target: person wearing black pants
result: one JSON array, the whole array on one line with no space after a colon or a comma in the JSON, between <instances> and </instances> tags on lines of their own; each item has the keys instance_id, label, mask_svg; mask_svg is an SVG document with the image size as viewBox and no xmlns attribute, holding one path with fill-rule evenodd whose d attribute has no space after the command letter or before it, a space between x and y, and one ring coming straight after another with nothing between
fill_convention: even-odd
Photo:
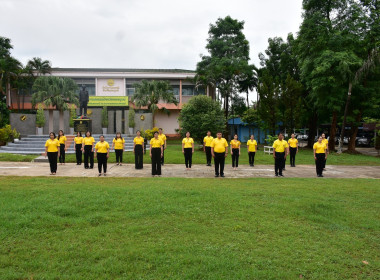
<instances>
[{"instance_id":1,"label":"person wearing black pants","mask_svg":"<svg viewBox=\"0 0 380 280\"><path fill-rule=\"evenodd\" d=\"M50 167L51 175L55 175L57 170L57 158L59 157L60 153L60 148L59 150L60 145L58 140L56 139L55 138L55 134L54 132L50 132L49 136L50 138L46 141L45 146L45 157L47 156L48 158Z\"/></svg>"},{"instance_id":2,"label":"person wearing black pants","mask_svg":"<svg viewBox=\"0 0 380 280\"><path fill-rule=\"evenodd\" d=\"M328 141L326 138L326 137L325 133L323 133L321 134L322 138L322 144L323 142L326 146L326 155L328 155L329 154ZM326 158L324 161L323 166L323 170L325 170L326 165L327 157Z\"/></svg>"},{"instance_id":3,"label":"person wearing black pants","mask_svg":"<svg viewBox=\"0 0 380 280\"><path fill-rule=\"evenodd\" d=\"M81 134L81 132L77 132L77 136L74 139L75 146L76 156L77 165L81 165L82 161L82 150L83 138Z\"/></svg>"},{"instance_id":4,"label":"person wearing black pants","mask_svg":"<svg viewBox=\"0 0 380 280\"><path fill-rule=\"evenodd\" d=\"M284 140L283 139L283 135L284 134L280 133L278 134L278 138L273 144L273 156L275 160L275 176L278 177L276 176L284 177L282 171L283 173L283 168L285 163L286 157L288 153L288 143Z\"/></svg>"},{"instance_id":5,"label":"person wearing black pants","mask_svg":"<svg viewBox=\"0 0 380 280\"><path fill-rule=\"evenodd\" d=\"M213 141L214 138L211 135L211 131L207 131L207 136L204 137L203 142L203 151L205 152L206 156L207 166L211 166L211 161L212 157L211 150L211 145Z\"/></svg>"},{"instance_id":6,"label":"person wearing black pants","mask_svg":"<svg viewBox=\"0 0 380 280\"><path fill-rule=\"evenodd\" d=\"M167 147L167 141L166 141L167 139L165 134L163 134L163 129L161 128L159 128L158 138L162 141L163 148L162 152L161 161L161 165L164 165L164 154Z\"/></svg>"},{"instance_id":7,"label":"person wearing black pants","mask_svg":"<svg viewBox=\"0 0 380 280\"><path fill-rule=\"evenodd\" d=\"M238 166L239 159L240 153L240 149L241 143L238 139L238 135L236 133L234 136L234 139L230 141L231 148L232 162L232 166L234 170L237 170Z\"/></svg>"},{"instance_id":8,"label":"person wearing black pants","mask_svg":"<svg viewBox=\"0 0 380 280\"><path fill-rule=\"evenodd\" d=\"M136 132L137 136L134 139L134 146L135 164L135 169L143 169L143 162L144 146L144 142L145 144L144 138L141 137L141 132L139 131Z\"/></svg>"},{"instance_id":9,"label":"person wearing black pants","mask_svg":"<svg viewBox=\"0 0 380 280\"><path fill-rule=\"evenodd\" d=\"M67 139L62 130L59 130L59 133L57 138L60 144L60 150L59 161L61 165L63 164L64 166L65 162L65 153L66 149L65 147Z\"/></svg>"},{"instance_id":10,"label":"person wearing black pants","mask_svg":"<svg viewBox=\"0 0 380 280\"><path fill-rule=\"evenodd\" d=\"M84 153L84 168L87 169L93 169L94 165L94 155L93 151L95 140L91 135L91 132L89 131L86 132L86 137L84 137L82 146L82 150ZM88 161L90 158L90 166L88 165Z\"/></svg>"},{"instance_id":11,"label":"person wearing black pants","mask_svg":"<svg viewBox=\"0 0 380 280\"><path fill-rule=\"evenodd\" d=\"M255 153L257 149L257 142L254 138L254 135L252 134L247 142L247 148L249 159L249 165L253 167L254 165Z\"/></svg>"},{"instance_id":12,"label":"person wearing black pants","mask_svg":"<svg viewBox=\"0 0 380 280\"><path fill-rule=\"evenodd\" d=\"M322 136L321 135L318 139L318 143L317 141L313 146L314 157L316 164L316 172L318 177L323 177L323 170L324 164L327 158L327 147L323 140Z\"/></svg>"},{"instance_id":13,"label":"person wearing black pants","mask_svg":"<svg viewBox=\"0 0 380 280\"><path fill-rule=\"evenodd\" d=\"M290 155L290 165L291 167L295 167L295 159L296 155L298 152L298 141L295 137L295 134L291 134L291 138L288 140Z\"/></svg>"},{"instance_id":14,"label":"person wearing black pants","mask_svg":"<svg viewBox=\"0 0 380 280\"><path fill-rule=\"evenodd\" d=\"M163 145L164 147L162 140L158 138L158 132L154 132L154 139L153 137L150 141L150 155L152 163L152 176L161 176L161 159L163 155Z\"/></svg>"},{"instance_id":15,"label":"person wearing black pants","mask_svg":"<svg viewBox=\"0 0 380 280\"><path fill-rule=\"evenodd\" d=\"M125 147L125 139L122 137L120 132L117 132L115 137L113 140L112 148L110 148L115 150L116 158L116 165L120 165L121 167L123 160L123 154Z\"/></svg>"},{"instance_id":16,"label":"person wearing black pants","mask_svg":"<svg viewBox=\"0 0 380 280\"><path fill-rule=\"evenodd\" d=\"M102 135L100 136L100 140L95 146L95 154L97 158L98 163L98 167L99 175L97 176L101 176L102 172L102 168L103 170L103 175L106 176L107 170L107 160L109 157L109 153L110 147L108 143L109 142L104 141L104 136Z\"/></svg>"},{"instance_id":17,"label":"person wearing black pants","mask_svg":"<svg viewBox=\"0 0 380 280\"><path fill-rule=\"evenodd\" d=\"M182 141L182 153L184 154L185 160L186 170L190 170L192 165L192 156L194 152L194 142L193 138L190 138L190 132L186 132L186 136Z\"/></svg>"},{"instance_id":18,"label":"person wearing black pants","mask_svg":"<svg viewBox=\"0 0 380 280\"><path fill-rule=\"evenodd\" d=\"M221 177L225 177L224 175L224 171L225 157L227 157L228 151L228 144L225 138L222 138L222 132L218 132L217 134L217 138L214 139L211 146L211 152L214 159L215 171L215 177L219 177L219 174Z\"/></svg>"}]
</instances>

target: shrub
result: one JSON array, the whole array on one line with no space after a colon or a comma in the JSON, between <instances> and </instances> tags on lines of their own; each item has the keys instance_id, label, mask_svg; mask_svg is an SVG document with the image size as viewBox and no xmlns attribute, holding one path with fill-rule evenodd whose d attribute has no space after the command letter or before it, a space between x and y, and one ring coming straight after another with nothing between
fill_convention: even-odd
<instances>
[{"instance_id":1,"label":"shrub","mask_svg":"<svg viewBox=\"0 0 380 280\"><path fill-rule=\"evenodd\" d=\"M279 138L276 136L267 135L267 138L265 140L268 145L273 145L271 144L275 143L273 142Z\"/></svg>"},{"instance_id":2,"label":"shrub","mask_svg":"<svg viewBox=\"0 0 380 280\"><path fill-rule=\"evenodd\" d=\"M102 119L101 124L102 122L102 127L104 128L108 127L108 111L106 106L104 107L103 107L101 115Z\"/></svg>"},{"instance_id":3,"label":"shrub","mask_svg":"<svg viewBox=\"0 0 380 280\"><path fill-rule=\"evenodd\" d=\"M130 109L128 115L128 120L129 126L130 128L134 128L135 126L135 113L134 109Z\"/></svg>"},{"instance_id":4,"label":"shrub","mask_svg":"<svg viewBox=\"0 0 380 280\"><path fill-rule=\"evenodd\" d=\"M46 121L44 113L43 106L44 105L40 104L39 103L38 108L36 116L36 126L40 128L43 127L44 127Z\"/></svg>"},{"instance_id":5,"label":"shrub","mask_svg":"<svg viewBox=\"0 0 380 280\"><path fill-rule=\"evenodd\" d=\"M76 110L75 105L72 105L70 109L70 116L69 123L69 127L73 128L74 126L74 120L76 117Z\"/></svg>"},{"instance_id":6,"label":"shrub","mask_svg":"<svg viewBox=\"0 0 380 280\"><path fill-rule=\"evenodd\" d=\"M0 143L5 143L10 142L20 137L20 133L17 132L16 129L12 129L10 125L6 125L5 127L0 129Z\"/></svg>"},{"instance_id":7,"label":"shrub","mask_svg":"<svg viewBox=\"0 0 380 280\"><path fill-rule=\"evenodd\" d=\"M145 135L144 139L145 138L148 140L152 139L154 135L154 133L159 131L159 128L155 127L153 129L149 130L150 129L145 130L144 135Z\"/></svg>"}]
</instances>

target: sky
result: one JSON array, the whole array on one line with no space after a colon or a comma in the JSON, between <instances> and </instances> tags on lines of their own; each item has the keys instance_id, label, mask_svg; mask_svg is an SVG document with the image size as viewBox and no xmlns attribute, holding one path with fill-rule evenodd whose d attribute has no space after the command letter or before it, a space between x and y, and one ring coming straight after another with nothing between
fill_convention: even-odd
<instances>
[{"instance_id":1,"label":"sky","mask_svg":"<svg viewBox=\"0 0 380 280\"><path fill-rule=\"evenodd\" d=\"M244 33L250 44L250 54L251 62L259 66L258 54L267 48L268 38L279 37L286 39L288 33L297 33L301 22L302 0L159 0L0 0L1 13L0 22L0 36L10 38L14 47L11 54L24 64L33 57L51 60L53 67L85 68L89 67L110 68L137 68L182 69L195 70L196 64L200 59L200 54L208 54L205 48L210 23L215 23L217 19L229 15L233 18L245 22Z\"/></svg>"}]
</instances>

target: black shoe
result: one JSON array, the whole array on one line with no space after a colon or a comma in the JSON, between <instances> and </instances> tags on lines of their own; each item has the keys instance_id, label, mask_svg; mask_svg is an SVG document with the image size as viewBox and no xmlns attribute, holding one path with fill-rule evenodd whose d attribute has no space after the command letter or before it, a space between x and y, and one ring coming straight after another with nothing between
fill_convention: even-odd
<instances>
[{"instance_id":1,"label":"black shoe","mask_svg":"<svg viewBox=\"0 0 380 280\"><path fill-rule=\"evenodd\" d=\"M321 175L319 174L317 174L317 177L321 177Z\"/></svg>"},{"instance_id":2,"label":"black shoe","mask_svg":"<svg viewBox=\"0 0 380 280\"><path fill-rule=\"evenodd\" d=\"M251 167L254 167L252 166L254 165L250 164Z\"/></svg>"},{"instance_id":3,"label":"black shoe","mask_svg":"<svg viewBox=\"0 0 380 280\"><path fill-rule=\"evenodd\" d=\"M85 169L89 169L89 167L85 167Z\"/></svg>"},{"instance_id":4,"label":"black shoe","mask_svg":"<svg viewBox=\"0 0 380 280\"><path fill-rule=\"evenodd\" d=\"M278 177L278 174L275 174L275 177Z\"/></svg>"},{"instance_id":5,"label":"black shoe","mask_svg":"<svg viewBox=\"0 0 380 280\"><path fill-rule=\"evenodd\" d=\"M282 171L286 171L285 167L284 169L283 167Z\"/></svg>"},{"instance_id":6,"label":"black shoe","mask_svg":"<svg viewBox=\"0 0 380 280\"><path fill-rule=\"evenodd\" d=\"M215 177L219 177L219 174L215 174Z\"/></svg>"},{"instance_id":7,"label":"black shoe","mask_svg":"<svg viewBox=\"0 0 380 280\"><path fill-rule=\"evenodd\" d=\"M93 167L88 168L91 169L93 169Z\"/></svg>"},{"instance_id":8,"label":"black shoe","mask_svg":"<svg viewBox=\"0 0 380 280\"><path fill-rule=\"evenodd\" d=\"M324 177L321 173L320 177Z\"/></svg>"},{"instance_id":9,"label":"black shoe","mask_svg":"<svg viewBox=\"0 0 380 280\"><path fill-rule=\"evenodd\" d=\"M219 176L224 177L225 177L223 173L222 175Z\"/></svg>"},{"instance_id":10,"label":"black shoe","mask_svg":"<svg viewBox=\"0 0 380 280\"><path fill-rule=\"evenodd\" d=\"M282 174L280 174L279 177L284 177L284 175Z\"/></svg>"}]
</instances>

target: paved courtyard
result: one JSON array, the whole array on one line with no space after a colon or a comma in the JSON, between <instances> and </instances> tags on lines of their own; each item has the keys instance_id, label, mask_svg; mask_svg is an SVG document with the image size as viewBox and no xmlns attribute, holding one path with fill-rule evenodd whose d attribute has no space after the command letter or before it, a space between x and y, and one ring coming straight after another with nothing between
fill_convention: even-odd
<instances>
[{"instance_id":1,"label":"paved courtyard","mask_svg":"<svg viewBox=\"0 0 380 280\"><path fill-rule=\"evenodd\" d=\"M38 162L26 163L28 162L0 162L0 176L50 176L49 163ZM324 173L324 177L329 178L375 178L380 179L380 166L346 166L328 165ZM208 167L204 165L194 165L190 171L186 171L185 165L173 164L167 164L162 167L162 177L208 178L214 177L214 167ZM227 165L225 169L225 174L226 178L274 177L274 167L270 165L259 165L252 167L245 165L239 166L238 170L233 170L231 166ZM135 170L134 165L128 163L120 167L113 163L108 165L107 177L151 177L151 164L145 164L143 170ZM84 169L83 165L78 166L74 163L68 163L65 165L58 165L57 176L80 177L94 177L98 176L97 163L93 169ZM316 177L315 165L300 165L294 168L287 167L284 173L284 177L290 177L311 178Z\"/></svg>"}]
</instances>

